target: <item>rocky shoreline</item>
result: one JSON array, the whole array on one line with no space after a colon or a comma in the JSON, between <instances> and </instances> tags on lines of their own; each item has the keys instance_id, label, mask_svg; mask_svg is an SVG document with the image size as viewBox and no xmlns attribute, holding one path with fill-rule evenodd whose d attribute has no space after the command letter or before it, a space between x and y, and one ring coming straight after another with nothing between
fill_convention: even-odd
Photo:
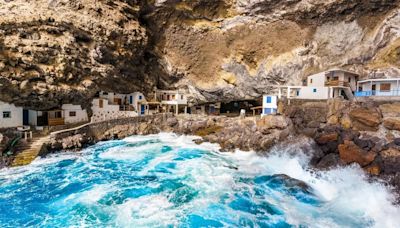
<instances>
[{"instance_id":1,"label":"rocky shoreline","mask_svg":"<svg viewBox=\"0 0 400 228\"><path fill-rule=\"evenodd\" d=\"M50 143L41 155L64 150L78 150L101 141L124 138L131 135L139 135L156 134L162 132L173 132L178 134L202 136L195 143L211 142L220 144L222 152L233 151L237 149L244 151L255 151L261 154L268 153L272 147L278 144L290 143L294 139L306 136L316 142L307 150L311 160L311 165L316 169L323 170L356 163L372 178L377 178L394 187L396 193L400 193L400 138L397 128L400 124L400 103L377 104L372 102L357 103L340 100L331 100L327 102L293 102L289 105L283 104L282 115L259 117L236 118L221 116L182 115L164 114L114 120L99 123L91 124L75 130L63 132L52 136Z\"/></svg>"}]
</instances>

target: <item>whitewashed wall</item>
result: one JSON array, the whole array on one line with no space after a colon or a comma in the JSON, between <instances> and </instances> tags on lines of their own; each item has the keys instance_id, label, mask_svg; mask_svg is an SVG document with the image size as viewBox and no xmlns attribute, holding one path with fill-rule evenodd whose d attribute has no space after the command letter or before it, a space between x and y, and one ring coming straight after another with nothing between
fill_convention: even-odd
<instances>
[{"instance_id":1,"label":"whitewashed wall","mask_svg":"<svg viewBox=\"0 0 400 228\"><path fill-rule=\"evenodd\" d=\"M119 109L119 105L110 105L107 99L103 99L103 106L101 109L99 103L101 98L99 99L94 99L92 102L92 108L93 114L91 118L91 122L99 122L107 120L122 118L133 117L138 116L137 112L133 111L120 111Z\"/></svg>"},{"instance_id":2,"label":"whitewashed wall","mask_svg":"<svg viewBox=\"0 0 400 228\"><path fill-rule=\"evenodd\" d=\"M277 109L277 104L278 98L277 96L265 95L263 97L263 109L266 108L270 108ZM271 103L267 103L267 97L271 97Z\"/></svg>"},{"instance_id":3,"label":"whitewashed wall","mask_svg":"<svg viewBox=\"0 0 400 228\"><path fill-rule=\"evenodd\" d=\"M68 124L75 123L84 122L88 121L88 118L87 111L83 109L82 108L80 105L67 104L63 104L62 107L63 112L64 110L64 115L65 123ZM70 115L71 113L69 112L75 112L76 114L76 116L72 116Z\"/></svg>"},{"instance_id":4,"label":"whitewashed wall","mask_svg":"<svg viewBox=\"0 0 400 228\"><path fill-rule=\"evenodd\" d=\"M299 99L328 99L329 97L329 88L327 87L301 87L299 94L296 98ZM314 89L316 89L316 92L314 92Z\"/></svg>"},{"instance_id":5,"label":"whitewashed wall","mask_svg":"<svg viewBox=\"0 0 400 228\"><path fill-rule=\"evenodd\" d=\"M6 103L1 101L0 102L0 128L9 128L23 126L23 108L21 107L16 107L15 105ZM3 112L11 112L11 117L9 118L3 118Z\"/></svg>"},{"instance_id":6,"label":"whitewashed wall","mask_svg":"<svg viewBox=\"0 0 400 228\"><path fill-rule=\"evenodd\" d=\"M308 86L320 87L324 87L326 79L325 72L320 72L322 73L315 74L308 77L307 80L308 80L307 83Z\"/></svg>"}]
</instances>

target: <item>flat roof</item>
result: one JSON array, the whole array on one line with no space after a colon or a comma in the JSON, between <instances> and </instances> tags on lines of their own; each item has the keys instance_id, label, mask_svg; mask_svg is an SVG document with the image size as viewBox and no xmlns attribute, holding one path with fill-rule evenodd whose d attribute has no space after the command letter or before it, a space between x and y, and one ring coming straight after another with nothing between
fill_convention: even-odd
<instances>
[{"instance_id":1,"label":"flat roof","mask_svg":"<svg viewBox=\"0 0 400 228\"><path fill-rule=\"evenodd\" d=\"M334 69L330 69L324 72L342 71L340 72L350 73L348 74L360 75L356 73L351 71L341 69L337 68L332 68Z\"/></svg>"},{"instance_id":2,"label":"flat roof","mask_svg":"<svg viewBox=\"0 0 400 228\"><path fill-rule=\"evenodd\" d=\"M378 79L365 79L367 80L358 81L358 83L372 82L379 81L399 81L400 79L400 78L382 78Z\"/></svg>"}]
</instances>

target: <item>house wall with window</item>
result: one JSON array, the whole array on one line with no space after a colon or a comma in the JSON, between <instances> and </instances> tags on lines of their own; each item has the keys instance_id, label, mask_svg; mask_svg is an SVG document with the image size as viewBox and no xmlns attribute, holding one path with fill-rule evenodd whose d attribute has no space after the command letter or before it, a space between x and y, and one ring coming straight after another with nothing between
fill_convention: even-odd
<instances>
[{"instance_id":1,"label":"house wall with window","mask_svg":"<svg viewBox=\"0 0 400 228\"><path fill-rule=\"evenodd\" d=\"M23 108L21 107L17 107L13 104L11 104L0 101L0 128L11 128L16 127L23 126Z\"/></svg>"},{"instance_id":2,"label":"house wall with window","mask_svg":"<svg viewBox=\"0 0 400 228\"><path fill-rule=\"evenodd\" d=\"M63 104L62 107L62 109L64 112L65 123L68 124L75 123L84 122L88 121L88 118L87 111L84 109L79 105L67 104Z\"/></svg>"},{"instance_id":3,"label":"house wall with window","mask_svg":"<svg viewBox=\"0 0 400 228\"><path fill-rule=\"evenodd\" d=\"M263 97L262 114L262 116L267 115L276 114L277 112L278 104L277 106L278 101L278 97L277 96L265 95Z\"/></svg>"},{"instance_id":4,"label":"house wall with window","mask_svg":"<svg viewBox=\"0 0 400 228\"><path fill-rule=\"evenodd\" d=\"M186 105L187 103L187 99L185 94L181 92L177 91L172 91L164 90L166 91L158 90L156 93L157 99L161 101L162 104L173 105L177 105L175 104L182 105Z\"/></svg>"},{"instance_id":5,"label":"house wall with window","mask_svg":"<svg viewBox=\"0 0 400 228\"><path fill-rule=\"evenodd\" d=\"M362 96L399 96L400 94L400 90L398 82L396 80L390 81L392 80L384 80L380 81L366 81L362 83L359 84L358 92L357 95Z\"/></svg>"},{"instance_id":6,"label":"house wall with window","mask_svg":"<svg viewBox=\"0 0 400 228\"><path fill-rule=\"evenodd\" d=\"M91 122L99 122L107 120L122 118L125 118L138 116L138 113L135 111L120 111L120 106L118 105L110 104L108 99L101 98L97 98L92 100L92 108L93 114L91 118Z\"/></svg>"},{"instance_id":7,"label":"house wall with window","mask_svg":"<svg viewBox=\"0 0 400 228\"><path fill-rule=\"evenodd\" d=\"M302 87L298 90L296 99L316 99L314 100L322 99L326 99L330 98L330 88L328 87Z\"/></svg>"},{"instance_id":8,"label":"house wall with window","mask_svg":"<svg viewBox=\"0 0 400 228\"><path fill-rule=\"evenodd\" d=\"M356 90L356 86L357 80L358 75L350 72L348 72L341 70L330 70L328 71L322 72L312 75L307 78L307 84L308 86L317 87L322 87L326 86L325 82L326 83L330 81L338 81L347 83L354 92Z\"/></svg>"},{"instance_id":9,"label":"house wall with window","mask_svg":"<svg viewBox=\"0 0 400 228\"><path fill-rule=\"evenodd\" d=\"M135 92L127 95L129 104L133 106L136 112L141 115L148 113L149 107L147 103L147 101L144 95L140 92Z\"/></svg>"},{"instance_id":10,"label":"house wall with window","mask_svg":"<svg viewBox=\"0 0 400 228\"><path fill-rule=\"evenodd\" d=\"M307 81L307 85L310 86L317 87L321 87L325 86L325 83L326 79L325 72L321 72L321 73L316 74L309 76L308 75Z\"/></svg>"}]
</instances>

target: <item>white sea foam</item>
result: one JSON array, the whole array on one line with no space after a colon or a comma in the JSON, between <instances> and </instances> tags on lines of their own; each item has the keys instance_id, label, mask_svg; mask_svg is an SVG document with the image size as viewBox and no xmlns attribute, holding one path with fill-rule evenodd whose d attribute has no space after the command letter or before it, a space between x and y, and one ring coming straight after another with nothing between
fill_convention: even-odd
<instances>
[{"instance_id":1,"label":"white sea foam","mask_svg":"<svg viewBox=\"0 0 400 228\"><path fill-rule=\"evenodd\" d=\"M152 140L159 140L154 142L135 147L115 146L99 154L99 158L103 159L129 162L142 160L150 154L155 155L140 172L135 174L139 176L150 176L157 166L164 163L175 162L176 166L171 169L171 173L157 173L157 178L175 178L181 180L184 184L199 192L191 202L176 206L170 201L171 192L162 192L141 196L137 198L129 198L120 204L112 205L107 207L107 213L115 214L115 225L122 227L155 227L171 225L179 226L181 217L188 213L202 213L212 218L222 218L236 220L241 216L245 216L255 221L255 215L225 207L226 210L207 212L207 207L211 204L218 202L223 195L229 193L228 197L233 198L234 189L246 189L254 195L253 185L236 181L238 176L253 177L265 175L284 174L307 183L323 203L317 206L303 203L282 192L272 190L262 198L253 198L256 203L267 201L273 205L278 205L283 211L285 221L296 226L303 225L310 227L350 227L360 225L378 227L400 227L400 209L392 204L394 197L388 189L379 182L369 183L362 170L356 166L352 166L325 171L312 171L308 165L309 158L301 152L299 144L309 143L301 140L296 144L284 147L276 147L268 157L260 156L253 152L218 153L219 145L205 143L198 145L191 141L197 137L183 136L167 133L155 135L127 137L124 142L137 143ZM39 173L43 171L43 167L69 159L75 159L84 163L84 167L92 169L104 169L100 166L91 167L92 157L75 154L54 155L43 159L37 159L33 164L20 168L13 168L0 171L0 179L5 179L11 181L31 173ZM79 203L104 207L97 203L108 194L119 190L116 183L94 185L88 190L71 194L60 203L60 207ZM180 148L205 150L214 153L207 156L189 158L181 161L175 161ZM159 153L164 145L172 146L172 151L167 153ZM146 187L155 188L160 186L151 181ZM280 216L271 215L270 221L280 220ZM90 226L84 221L76 221L82 226ZM78 176L84 181L85 176L91 173Z\"/></svg>"},{"instance_id":2,"label":"white sea foam","mask_svg":"<svg viewBox=\"0 0 400 228\"><path fill-rule=\"evenodd\" d=\"M271 175L274 174L285 174L293 178L304 181L313 188L316 194L328 204L327 209L319 208L318 217L309 218L309 225L316 227L339 227L331 217L324 217L324 213L328 214L333 213L339 213L337 217L354 216L358 216L363 217L367 220L372 219L374 227L400 227L400 208L391 204L395 200L393 194L382 184L377 182L373 183L369 183L363 171L357 166L352 166L325 171L311 171L306 167L307 156L300 154L294 157L285 153L278 155L276 153L267 157L260 157L252 153L239 152L234 155L240 165L240 170L245 172ZM304 224L305 218L309 217L309 210L299 214L299 208L292 202L287 202L285 216L291 223L297 225Z\"/></svg>"},{"instance_id":3,"label":"white sea foam","mask_svg":"<svg viewBox=\"0 0 400 228\"><path fill-rule=\"evenodd\" d=\"M131 199L120 205L116 209L118 213L116 220L116 224L120 227L130 227L134 224L135 227L164 227L170 224L177 224L176 216L179 211L172 208L173 204L169 202L165 196L161 195L151 195L149 196L145 196L135 199Z\"/></svg>"}]
</instances>

